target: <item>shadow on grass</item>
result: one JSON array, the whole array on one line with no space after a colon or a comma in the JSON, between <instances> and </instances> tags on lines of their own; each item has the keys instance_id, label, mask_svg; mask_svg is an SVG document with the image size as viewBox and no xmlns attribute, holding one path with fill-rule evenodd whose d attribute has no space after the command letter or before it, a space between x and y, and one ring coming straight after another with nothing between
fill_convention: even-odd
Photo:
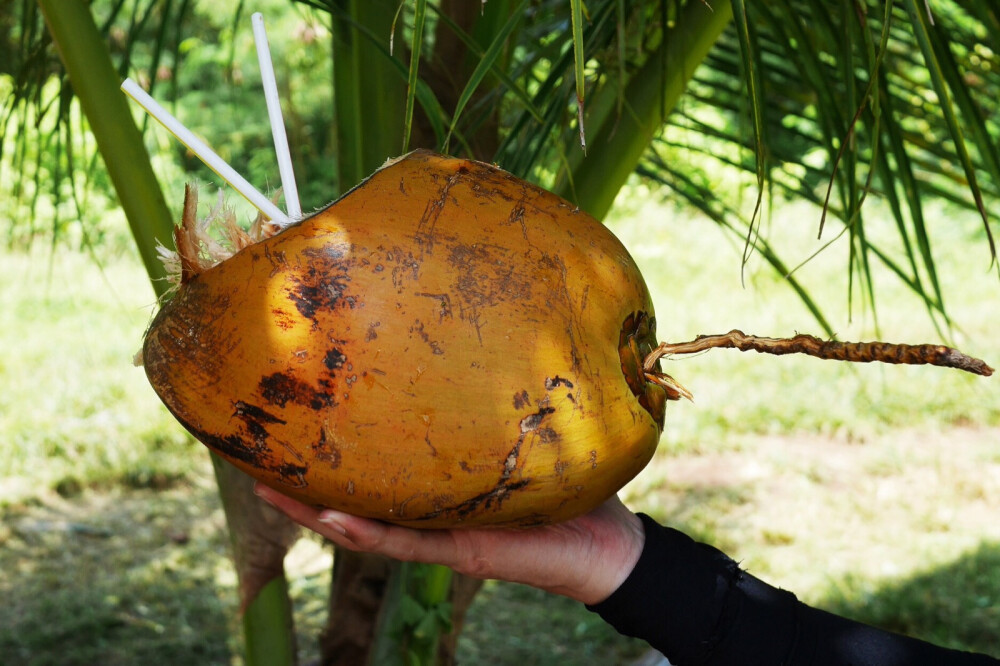
<instances>
[{"instance_id":1,"label":"shadow on grass","mask_svg":"<svg viewBox=\"0 0 1000 666\"><path fill-rule=\"evenodd\" d=\"M983 653L1000 658L1000 543L982 542L977 549L945 565L897 582L883 584L851 575L835 582L830 593L814 605L833 613L949 648ZM744 504L753 500L753 488L748 485L722 483L686 486L672 490L677 494L669 511L651 512L658 521L683 531L696 540L713 545L735 556L741 549L721 526L740 519Z\"/></svg>"},{"instance_id":2,"label":"shadow on grass","mask_svg":"<svg viewBox=\"0 0 1000 666\"><path fill-rule=\"evenodd\" d=\"M0 638L0 661L6 665L145 664L230 664L233 650L229 642L236 596L231 586L219 585L219 570L228 570L226 538L212 490L180 487L161 492L141 491L84 494L65 502L56 497L3 508L0 538Z\"/></svg>"},{"instance_id":3,"label":"shadow on grass","mask_svg":"<svg viewBox=\"0 0 1000 666\"><path fill-rule=\"evenodd\" d=\"M820 605L832 612L893 631L909 635L950 648L979 652L1000 658L1000 543L983 543L974 551L946 565L908 579L871 590L871 583L852 579L842 581L835 592Z\"/></svg>"},{"instance_id":4,"label":"shadow on grass","mask_svg":"<svg viewBox=\"0 0 1000 666\"><path fill-rule=\"evenodd\" d=\"M106 489L63 500L56 496L0 510L0 663L7 665L230 664L239 660L237 603L228 556L228 541L215 487L198 488L183 482L167 489ZM987 543L957 561L904 581L878 587L864 580L845 578L820 606L827 610L946 646L1000 655L1000 543ZM547 664L625 664L647 651L645 643L621 636L578 603L519 585L488 582L470 611L459 646L460 663L523 666ZM753 495L750 488L724 485L679 488L680 500L663 520L701 540L732 550L733 544L720 543L714 530L720 515L736 521ZM298 623L300 647L308 652L324 616L327 586L309 577L296 603L314 608L308 622Z\"/></svg>"},{"instance_id":5,"label":"shadow on grass","mask_svg":"<svg viewBox=\"0 0 1000 666\"><path fill-rule=\"evenodd\" d=\"M478 594L466 617L465 627L459 638L457 660L459 665L528 666L606 664L628 664L649 650L647 643L620 635L597 615L575 601L523 585L488 581Z\"/></svg>"}]
</instances>

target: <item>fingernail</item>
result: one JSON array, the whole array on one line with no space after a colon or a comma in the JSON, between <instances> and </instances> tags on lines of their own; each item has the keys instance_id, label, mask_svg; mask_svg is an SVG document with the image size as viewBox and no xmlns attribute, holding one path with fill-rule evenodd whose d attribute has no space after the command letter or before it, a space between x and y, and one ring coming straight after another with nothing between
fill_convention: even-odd
<instances>
[{"instance_id":1,"label":"fingernail","mask_svg":"<svg viewBox=\"0 0 1000 666\"><path fill-rule=\"evenodd\" d=\"M346 530L341 521L341 513L329 510L325 510L318 516L318 521L329 527L341 535L346 536Z\"/></svg>"},{"instance_id":2,"label":"fingernail","mask_svg":"<svg viewBox=\"0 0 1000 666\"><path fill-rule=\"evenodd\" d=\"M267 491L266 487L256 482L253 488L253 493L262 500L269 504L273 505L273 502L265 494Z\"/></svg>"}]
</instances>

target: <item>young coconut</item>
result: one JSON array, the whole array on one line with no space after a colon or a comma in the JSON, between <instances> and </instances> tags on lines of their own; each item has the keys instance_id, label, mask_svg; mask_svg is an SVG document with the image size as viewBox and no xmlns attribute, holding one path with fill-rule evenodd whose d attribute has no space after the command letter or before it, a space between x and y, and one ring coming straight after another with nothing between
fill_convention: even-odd
<instances>
[{"instance_id":1,"label":"young coconut","mask_svg":"<svg viewBox=\"0 0 1000 666\"><path fill-rule=\"evenodd\" d=\"M934 347L843 345L801 336L784 341L732 333L677 345L657 345L654 311L644 280L625 248L603 225L564 200L490 165L417 151L391 162L326 209L271 236L265 231L251 239L229 226L237 253L213 266L200 256L210 244L195 220L193 194L186 199L184 225L177 234L182 281L174 297L163 305L146 334L142 355L149 381L169 409L195 437L253 477L301 501L414 527L527 526L562 521L593 509L635 476L651 459L664 424L666 401L690 395L659 368L660 356L722 346L778 352L801 351L829 358L882 359L952 364L958 351ZM985 374L992 370L981 363L968 369Z\"/></svg>"},{"instance_id":2,"label":"young coconut","mask_svg":"<svg viewBox=\"0 0 1000 666\"><path fill-rule=\"evenodd\" d=\"M605 227L567 202L490 165L416 151L388 164L328 208L242 250L207 270L199 264L193 196L185 206L185 229L177 235L182 271L181 286L153 320L141 353L150 383L173 414L198 439L252 476L302 501L413 526L530 525L566 519L594 508L639 472L651 458L663 426L666 399L683 393L655 365L647 371L642 362L657 344L652 304L643 279L625 248Z\"/></svg>"}]
</instances>

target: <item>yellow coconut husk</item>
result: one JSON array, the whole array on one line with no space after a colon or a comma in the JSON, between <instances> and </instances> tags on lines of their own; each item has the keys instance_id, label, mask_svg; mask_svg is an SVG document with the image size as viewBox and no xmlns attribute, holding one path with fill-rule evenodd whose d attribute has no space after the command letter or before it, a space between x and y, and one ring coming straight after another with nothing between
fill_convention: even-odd
<instances>
[{"instance_id":1,"label":"yellow coconut husk","mask_svg":"<svg viewBox=\"0 0 1000 666\"><path fill-rule=\"evenodd\" d=\"M234 254L214 241L205 224L186 223L177 233L180 285L148 329L142 354L148 378L167 407L199 440L255 478L305 502L413 526L534 525L566 519L593 509L638 473L652 457L662 428L667 392L657 367L647 372L642 362L656 345L654 310L643 279L625 248L604 226L574 206L491 165L418 151L390 163L326 209L276 234L248 235L224 223ZM189 191L185 220L193 219L194 193Z\"/></svg>"}]
</instances>

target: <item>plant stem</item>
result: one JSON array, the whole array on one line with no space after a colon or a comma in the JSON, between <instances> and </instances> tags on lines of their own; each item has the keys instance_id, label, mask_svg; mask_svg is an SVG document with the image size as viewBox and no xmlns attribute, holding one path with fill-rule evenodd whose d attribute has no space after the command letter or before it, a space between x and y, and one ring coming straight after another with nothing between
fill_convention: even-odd
<instances>
[{"instance_id":1,"label":"plant stem","mask_svg":"<svg viewBox=\"0 0 1000 666\"><path fill-rule=\"evenodd\" d=\"M119 89L120 83L104 42L90 13L89 4L81 0L38 0L48 28L92 131L127 218L139 252L157 295L161 296L168 288L165 271L156 251L157 242L171 248L173 221L152 167L140 133L134 122L125 96Z\"/></svg>"},{"instance_id":2,"label":"plant stem","mask_svg":"<svg viewBox=\"0 0 1000 666\"><path fill-rule=\"evenodd\" d=\"M451 631L451 605L449 601L453 572L445 566L402 562L395 565L387 590L369 661L373 666L432 666L438 662L438 647L442 634Z\"/></svg>"},{"instance_id":3,"label":"plant stem","mask_svg":"<svg viewBox=\"0 0 1000 666\"><path fill-rule=\"evenodd\" d=\"M911 345L880 342L843 342L832 340L825 341L810 335L802 334L787 338L774 338L749 335L735 329L726 334L698 336L695 340L681 343L662 343L647 356L643 364L645 372L651 372L657 360L667 355L696 353L715 348L735 348L741 351L753 351L777 355L800 353L822 359L855 362L880 362L894 364L933 365L958 369L983 376L991 376L994 370L983 361L946 346L930 344Z\"/></svg>"},{"instance_id":4,"label":"plant stem","mask_svg":"<svg viewBox=\"0 0 1000 666\"><path fill-rule=\"evenodd\" d=\"M291 620L293 616L286 578L281 576L273 579L261 589L254 601L246 608L243 618L243 624L246 658L246 664L259 664L263 666L286 664L294 664L296 660L296 652L294 628Z\"/></svg>"},{"instance_id":5,"label":"plant stem","mask_svg":"<svg viewBox=\"0 0 1000 666\"><path fill-rule=\"evenodd\" d=\"M95 24L87 3L82 0L38 0L49 30L89 124L120 200L141 257L156 293L161 297L169 287L165 269L156 252L157 243L173 248L173 222L125 96L119 89L120 82L105 44ZM284 577L280 572L253 598L245 601L244 623L248 663L278 666L295 663L294 634L291 629L292 615ZM225 505L232 506L256 501L246 487L245 476L223 475L219 472L220 459L213 457L220 494ZM254 532L254 522L244 521L239 529L247 533ZM230 528L234 544L244 543L246 534L237 534ZM242 553L251 561L256 552ZM272 533L274 526L265 526Z\"/></svg>"}]
</instances>

